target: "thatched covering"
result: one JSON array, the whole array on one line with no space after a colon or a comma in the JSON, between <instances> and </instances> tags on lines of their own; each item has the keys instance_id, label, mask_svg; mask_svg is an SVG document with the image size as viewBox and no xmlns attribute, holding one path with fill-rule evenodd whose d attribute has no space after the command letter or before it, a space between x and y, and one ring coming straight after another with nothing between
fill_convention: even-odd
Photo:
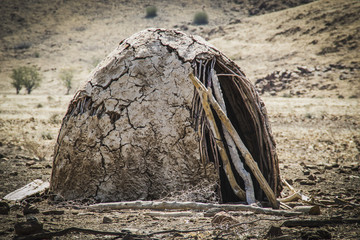
<instances>
[{"instance_id":1,"label":"thatched covering","mask_svg":"<svg viewBox=\"0 0 360 240\"><path fill-rule=\"evenodd\" d=\"M147 200L158 199L168 194L195 185L219 183L218 188L220 201L225 202L245 201L244 195L237 194L229 180L229 174L233 174L237 185L248 193L249 180L243 180L243 176L238 172L234 155L238 156L252 182L256 200L262 200L266 197L252 171L246 166L244 158L236 148L218 116L214 114L215 127L219 130L221 141L215 137L211 122L204 111L204 106L189 76L192 72L208 89L213 90L218 101L240 137L256 162L262 174L277 197L281 189L279 178L278 160L265 108L254 88L237 65L212 46L199 37L188 36L181 32L161 29L148 29L132 36L121 43L93 72L88 82L74 97L63 120L56 145L51 182L51 191L68 199L91 197L104 201L116 201L142 199ZM228 169L224 171L224 152L229 157L230 164ZM219 152L221 143L225 151Z\"/></svg>"}]
</instances>

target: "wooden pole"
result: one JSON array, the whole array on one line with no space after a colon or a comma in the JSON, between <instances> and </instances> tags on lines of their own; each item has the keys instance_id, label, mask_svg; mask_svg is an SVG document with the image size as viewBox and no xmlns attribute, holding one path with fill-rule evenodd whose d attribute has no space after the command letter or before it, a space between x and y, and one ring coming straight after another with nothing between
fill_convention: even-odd
<instances>
[{"instance_id":1,"label":"wooden pole","mask_svg":"<svg viewBox=\"0 0 360 240\"><path fill-rule=\"evenodd\" d=\"M240 151L242 155L245 160L245 162L251 170L258 182L261 188L264 192L269 200L271 205L274 209L278 209L280 204L277 200L273 191L270 187L268 183L262 174L257 164L241 139L237 133L234 127L215 99L210 91L191 73L189 76L192 81L199 92L203 96L207 96L206 99L208 100L220 119L235 142L236 145Z\"/></svg>"},{"instance_id":2,"label":"wooden pole","mask_svg":"<svg viewBox=\"0 0 360 240\"><path fill-rule=\"evenodd\" d=\"M191 79L192 81L199 94L203 107L205 113L210 125L210 127L213 133L217 143L217 147L218 149L223 162L225 172L228 179L231 187L236 195L238 196L240 200L245 201L246 201L246 195L245 193L237 183L234 175L231 169L231 165L224 146L220 132L216 125L214 116L210 107L208 99L208 94L200 89L202 84L197 78L195 79L201 83L201 85L199 85L196 81L194 82L195 77L193 74Z\"/></svg>"}]
</instances>

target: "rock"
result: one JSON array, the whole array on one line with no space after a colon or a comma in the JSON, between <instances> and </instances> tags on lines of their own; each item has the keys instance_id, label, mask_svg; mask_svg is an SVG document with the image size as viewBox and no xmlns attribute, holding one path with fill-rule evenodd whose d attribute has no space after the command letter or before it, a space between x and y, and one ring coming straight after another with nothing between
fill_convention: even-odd
<instances>
[{"instance_id":1,"label":"rock","mask_svg":"<svg viewBox=\"0 0 360 240\"><path fill-rule=\"evenodd\" d=\"M306 175L310 175L310 171L308 170L303 170L303 174Z\"/></svg>"},{"instance_id":2,"label":"rock","mask_svg":"<svg viewBox=\"0 0 360 240\"><path fill-rule=\"evenodd\" d=\"M50 211L45 211L41 213L44 215L60 215L64 214L64 210L48 210Z\"/></svg>"},{"instance_id":3,"label":"rock","mask_svg":"<svg viewBox=\"0 0 360 240\"><path fill-rule=\"evenodd\" d=\"M218 213L216 213L211 222L214 227L214 225L229 224L234 224L238 222L233 216L223 211Z\"/></svg>"},{"instance_id":4,"label":"rock","mask_svg":"<svg viewBox=\"0 0 360 240\"><path fill-rule=\"evenodd\" d=\"M353 210L355 207L352 205L345 205L343 208L343 210Z\"/></svg>"},{"instance_id":5,"label":"rock","mask_svg":"<svg viewBox=\"0 0 360 240\"><path fill-rule=\"evenodd\" d=\"M315 185L317 184L313 181L307 180L302 180L298 182L301 184L299 185Z\"/></svg>"},{"instance_id":6,"label":"rock","mask_svg":"<svg viewBox=\"0 0 360 240\"><path fill-rule=\"evenodd\" d=\"M311 174L308 176L309 181L310 180L313 181L317 179L316 176L315 176Z\"/></svg>"},{"instance_id":7,"label":"rock","mask_svg":"<svg viewBox=\"0 0 360 240\"><path fill-rule=\"evenodd\" d=\"M43 166L40 164L35 164L37 165L30 166L29 169L43 169Z\"/></svg>"},{"instance_id":8,"label":"rock","mask_svg":"<svg viewBox=\"0 0 360 240\"><path fill-rule=\"evenodd\" d=\"M15 229L15 233L19 235L28 235L42 232L43 228L43 224L39 222L37 218L33 217L29 218L28 218L26 222L20 222L16 223L14 227Z\"/></svg>"},{"instance_id":9,"label":"rock","mask_svg":"<svg viewBox=\"0 0 360 240\"><path fill-rule=\"evenodd\" d=\"M103 223L106 224L114 222L113 221L110 217L104 216L103 219Z\"/></svg>"},{"instance_id":10,"label":"rock","mask_svg":"<svg viewBox=\"0 0 360 240\"><path fill-rule=\"evenodd\" d=\"M0 214L3 215L8 215L10 211L10 207L8 203L4 201L1 201L0 204Z\"/></svg>"},{"instance_id":11,"label":"rock","mask_svg":"<svg viewBox=\"0 0 360 240\"><path fill-rule=\"evenodd\" d=\"M273 239L275 237L277 237L283 235L281 228L278 226L271 226L267 232L267 234L265 236L266 239L270 239L268 238Z\"/></svg>"},{"instance_id":12,"label":"rock","mask_svg":"<svg viewBox=\"0 0 360 240\"><path fill-rule=\"evenodd\" d=\"M340 165L338 163L334 163L333 165L332 163L332 168L338 168Z\"/></svg>"},{"instance_id":13,"label":"rock","mask_svg":"<svg viewBox=\"0 0 360 240\"><path fill-rule=\"evenodd\" d=\"M331 233L326 230L320 229L321 230L313 231L309 230L311 231L302 232L301 235L301 239L306 240L314 240L327 239L331 239Z\"/></svg>"},{"instance_id":14,"label":"rock","mask_svg":"<svg viewBox=\"0 0 360 240\"><path fill-rule=\"evenodd\" d=\"M325 164L324 167L324 169L329 170L333 168L333 165L331 164Z\"/></svg>"},{"instance_id":15,"label":"rock","mask_svg":"<svg viewBox=\"0 0 360 240\"><path fill-rule=\"evenodd\" d=\"M26 162L26 166L31 166L36 164L37 163L33 160Z\"/></svg>"},{"instance_id":16,"label":"rock","mask_svg":"<svg viewBox=\"0 0 360 240\"><path fill-rule=\"evenodd\" d=\"M307 67L303 66L298 66L297 68L300 72L302 74L310 74L311 72Z\"/></svg>"},{"instance_id":17,"label":"rock","mask_svg":"<svg viewBox=\"0 0 360 240\"><path fill-rule=\"evenodd\" d=\"M24 208L23 210L23 214L25 215L30 214L34 214L39 213L39 211L37 207L31 204L27 204Z\"/></svg>"},{"instance_id":18,"label":"rock","mask_svg":"<svg viewBox=\"0 0 360 240\"><path fill-rule=\"evenodd\" d=\"M306 164L302 165L306 168L311 169L318 169L318 166L316 165L309 165L311 164L307 165L308 164L304 165Z\"/></svg>"},{"instance_id":19,"label":"rock","mask_svg":"<svg viewBox=\"0 0 360 240\"><path fill-rule=\"evenodd\" d=\"M2 157L0 160L0 161L5 162L9 161L9 159L5 157Z\"/></svg>"}]
</instances>

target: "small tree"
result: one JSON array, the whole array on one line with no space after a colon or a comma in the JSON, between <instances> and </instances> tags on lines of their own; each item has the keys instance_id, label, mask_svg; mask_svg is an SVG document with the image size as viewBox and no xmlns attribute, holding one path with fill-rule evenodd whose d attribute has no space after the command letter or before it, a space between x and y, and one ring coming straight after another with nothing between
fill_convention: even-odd
<instances>
[{"instance_id":1,"label":"small tree","mask_svg":"<svg viewBox=\"0 0 360 240\"><path fill-rule=\"evenodd\" d=\"M24 85L26 89L28 94L31 94L32 90L40 86L40 84L41 80L42 80L40 75L35 66L31 67L24 67L24 80L23 85Z\"/></svg>"},{"instance_id":2,"label":"small tree","mask_svg":"<svg viewBox=\"0 0 360 240\"><path fill-rule=\"evenodd\" d=\"M15 87L16 91L16 94L19 94L21 89L22 89L24 79L23 78L24 74L22 73L24 72L23 69L25 67L20 67L16 69L13 69L12 71L11 78L14 80L10 83Z\"/></svg>"},{"instance_id":3,"label":"small tree","mask_svg":"<svg viewBox=\"0 0 360 240\"><path fill-rule=\"evenodd\" d=\"M153 18L157 16L157 10L156 6L148 6L146 9L146 18Z\"/></svg>"},{"instance_id":4,"label":"small tree","mask_svg":"<svg viewBox=\"0 0 360 240\"><path fill-rule=\"evenodd\" d=\"M67 89L67 92L66 94L67 96L72 88L73 76L74 70L72 69L62 69L60 72L60 78Z\"/></svg>"},{"instance_id":5,"label":"small tree","mask_svg":"<svg viewBox=\"0 0 360 240\"><path fill-rule=\"evenodd\" d=\"M13 73L12 73L11 77L13 80L12 85L16 88L16 92L18 95L20 91L22 87L24 85L29 95L33 89L38 87L39 85L40 87L41 77L39 73L36 68L36 67L32 66L32 67L23 66L15 69L13 69Z\"/></svg>"}]
</instances>

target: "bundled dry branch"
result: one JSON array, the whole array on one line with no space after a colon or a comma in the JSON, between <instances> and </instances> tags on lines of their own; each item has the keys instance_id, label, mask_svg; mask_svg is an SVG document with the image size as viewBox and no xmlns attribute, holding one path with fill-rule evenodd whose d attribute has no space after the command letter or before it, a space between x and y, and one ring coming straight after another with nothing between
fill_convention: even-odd
<instances>
[{"instance_id":1,"label":"bundled dry branch","mask_svg":"<svg viewBox=\"0 0 360 240\"><path fill-rule=\"evenodd\" d=\"M255 203L255 196L253 184L251 177L251 175L246 171L238 153L235 142L234 141L231 137L228 131L224 130L224 136L229 148L228 147L230 154L231 158L234 165L241 178L243 179L245 187L246 198L247 204L251 204ZM214 69L211 69L211 76L215 95L219 102L219 104L225 115L227 111L225 103L221 89L220 83ZM222 125L223 129L227 129L223 122Z\"/></svg>"},{"instance_id":2,"label":"bundled dry branch","mask_svg":"<svg viewBox=\"0 0 360 240\"><path fill-rule=\"evenodd\" d=\"M202 96L202 99L208 99L211 104L213 108L216 112L222 123L225 127L227 131L235 142L237 146L245 160L246 163L249 167L259 183L261 188L265 193L271 203L273 208L279 208L279 204L277 201L274 193L263 176L257 164L251 155L241 139L237 133L231 122L226 115L221 109L221 108L212 95L210 91L206 89L200 81L192 74L189 75L193 83ZM203 104L208 104L203 102L202 100Z\"/></svg>"}]
</instances>

